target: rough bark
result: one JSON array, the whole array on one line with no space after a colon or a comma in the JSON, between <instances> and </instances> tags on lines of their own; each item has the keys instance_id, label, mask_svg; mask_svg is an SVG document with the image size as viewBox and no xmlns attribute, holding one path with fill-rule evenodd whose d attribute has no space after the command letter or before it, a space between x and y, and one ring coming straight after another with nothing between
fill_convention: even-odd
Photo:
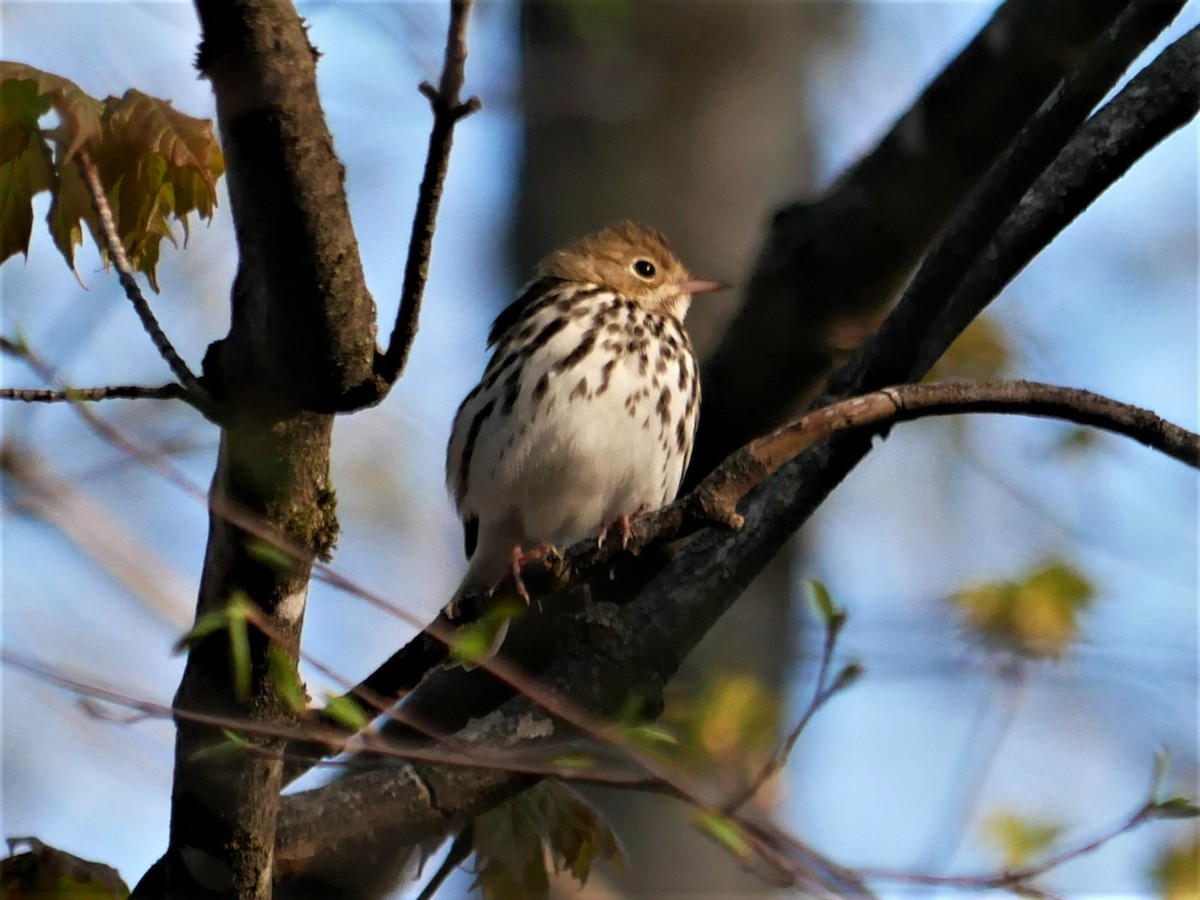
<instances>
[{"instance_id":1,"label":"rough bark","mask_svg":"<svg viewBox=\"0 0 1200 900\"><path fill-rule=\"evenodd\" d=\"M218 613L239 595L255 604L285 646L299 642L311 561L330 551L337 533L328 463L333 416L346 393L370 378L375 348L373 303L366 289L342 187L343 171L335 156L316 91L315 52L293 7L284 0L197 0L203 35L197 66L212 83L228 168L228 186L239 251L230 333L206 355L203 382L218 404L222 433L217 468L212 485L209 538L196 615ZM282 769L276 740L248 738L258 753L233 750L222 732L178 718L170 837L167 852L137 887L139 895L271 897L273 850ZM251 723L290 721L267 674L269 641L260 630L249 628L248 686L239 682L228 629L219 629L193 643L175 703L178 709L219 715ZM253 552L257 539L232 519L304 550L295 564L282 566Z\"/></svg>"}]
</instances>

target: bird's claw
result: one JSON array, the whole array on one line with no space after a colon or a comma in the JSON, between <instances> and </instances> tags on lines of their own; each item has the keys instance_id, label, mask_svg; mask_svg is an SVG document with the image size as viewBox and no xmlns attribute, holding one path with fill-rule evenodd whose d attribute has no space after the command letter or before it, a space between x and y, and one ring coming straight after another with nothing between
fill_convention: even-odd
<instances>
[{"instance_id":1,"label":"bird's claw","mask_svg":"<svg viewBox=\"0 0 1200 900\"><path fill-rule=\"evenodd\" d=\"M602 524L597 539L597 549L603 549L611 529L615 526L621 531L621 551L627 550L631 539L631 519L645 513L649 508L648 504L643 503L631 514L620 514L614 519Z\"/></svg>"},{"instance_id":2,"label":"bird's claw","mask_svg":"<svg viewBox=\"0 0 1200 900\"><path fill-rule=\"evenodd\" d=\"M542 543L528 552L524 551L520 544L514 545L511 556L510 566L512 575L517 593L527 605L531 605L532 599L523 581L521 574L521 569L531 562L548 557L559 558L562 553L552 544Z\"/></svg>"}]
</instances>

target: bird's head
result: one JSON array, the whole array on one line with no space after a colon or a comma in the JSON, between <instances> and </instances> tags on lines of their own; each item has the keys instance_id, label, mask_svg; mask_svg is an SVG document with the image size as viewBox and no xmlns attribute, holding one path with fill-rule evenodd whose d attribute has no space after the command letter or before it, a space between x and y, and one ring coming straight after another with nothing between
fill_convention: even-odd
<instances>
[{"instance_id":1,"label":"bird's head","mask_svg":"<svg viewBox=\"0 0 1200 900\"><path fill-rule=\"evenodd\" d=\"M594 284L633 301L648 310L683 320L693 295L726 289L727 285L720 282L693 278L675 255L661 232L633 222L625 221L604 229L548 256L539 266L540 275Z\"/></svg>"}]
</instances>

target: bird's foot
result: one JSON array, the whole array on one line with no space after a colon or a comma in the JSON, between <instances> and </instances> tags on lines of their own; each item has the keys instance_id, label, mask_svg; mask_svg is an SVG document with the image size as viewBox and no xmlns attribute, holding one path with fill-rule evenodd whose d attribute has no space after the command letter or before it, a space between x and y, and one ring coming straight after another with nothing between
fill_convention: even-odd
<instances>
[{"instance_id":1,"label":"bird's foot","mask_svg":"<svg viewBox=\"0 0 1200 900\"><path fill-rule=\"evenodd\" d=\"M514 545L511 556L511 572L518 595L529 605L533 602L521 576L521 569L526 565L531 562L548 557L561 557L561 553L557 547L547 543L543 543L526 553L520 544Z\"/></svg>"},{"instance_id":2,"label":"bird's foot","mask_svg":"<svg viewBox=\"0 0 1200 900\"><path fill-rule=\"evenodd\" d=\"M621 533L621 551L627 550L631 536L631 519L643 514L648 511L650 505L643 503L631 514L622 514L610 521L602 523L597 539L597 549L603 549L610 531L616 526Z\"/></svg>"}]
</instances>

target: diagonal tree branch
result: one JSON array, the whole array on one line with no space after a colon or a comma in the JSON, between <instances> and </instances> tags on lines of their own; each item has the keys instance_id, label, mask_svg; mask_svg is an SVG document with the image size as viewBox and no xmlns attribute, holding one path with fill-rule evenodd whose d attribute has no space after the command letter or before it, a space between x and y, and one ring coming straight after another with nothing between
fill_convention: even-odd
<instances>
[{"instance_id":1,"label":"diagonal tree branch","mask_svg":"<svg viewBox=\"0 0 1200 900\"><path fill-rule=\"evenodd\" d=\"M387 349L376 361L375 372L382 397L404 369L418 329L420 308L428 276L433 236L453 141L454 128L460 120L480 109L482 105L476 96L462 102L460 95L464 82L467 51L467 27L473 0L452 0L442 75L437 89L426 81L419 88L429 101L434 115L426 161L411 232L400 304Z\"/></svg>"},{"instance_id":2,"label":"diagonal tree branch","mask_svg":"<svg viewBox=\"0 0 1200 900\"><path fill-rule=\"evenodd\" d=\"M96 166L87 151L81 148L77 152L77 162L91 197L106 250L117 272L120 283L153 344L187 392L200 396L205 393L194 374L180 356L161 327L137 283L117 230L108 200Z\"/></svg>"},{"instance_id":3,"label":"diagonal tree branch","mask_svg":"<svg viewBox=\"0 0 1200 900\"><path fill-rule=\"evenodd\" d=\"M1196 117L1200 109L1200 79L1197 75L1197 62L1200 58L1200 28L1193 28L1163 51L1161 55L1139 72L1116 96L1087 121L1058 158L1030 189L944 305L918 349L916 367L923 372L939 357L963 328L1048 244L1137 162L1160 142Z\"/></svg>"},{"instance_id":4,"label":"diagonal tree branch","mask_svg":"<svg viewBox=\"0 0 1200 900\"><path fill-rule=\"evenodd\" d=\"M832 396L844 396L919 377L942 352L924 354L919 367L915 356L948 298L982 255L998 229L1045 170L1057 158L1081 124L1150 41L1166 27L1183 6L1185 0L1133 0L1030 121L1011 146L962 205L919 267L894 310L870 341L871 346L835 377L828 390Z\"/></svg>"},{"instance_id":5,"label":"diagonal tree branch","mask_svg":"<svg viewBox=\"0 0 1200 900\"><path fill-rule=\"evenodd\" d=\"M948 65L878 143L819 197L790 204L774 214L745 292L745 301L714 354L704 362L704 412L685 488L695 484L734 449L808 405L829 373L873 331L920 257L958 205L1060 81L1130 0L1006 0L976 37Z\"/></svg>"}]
</instances>

